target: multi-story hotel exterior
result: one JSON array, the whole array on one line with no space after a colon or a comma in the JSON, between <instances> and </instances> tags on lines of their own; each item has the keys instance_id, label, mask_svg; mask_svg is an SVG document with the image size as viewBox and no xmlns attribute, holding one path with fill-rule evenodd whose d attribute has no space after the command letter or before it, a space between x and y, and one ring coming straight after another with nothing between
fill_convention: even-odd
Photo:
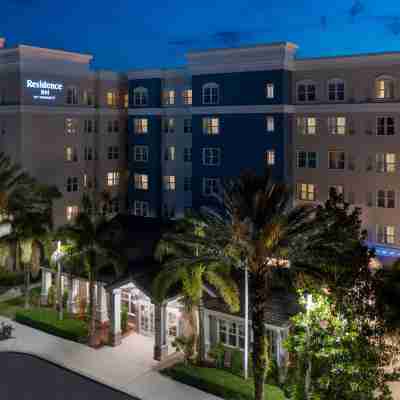
<instances>
[{"instance_id":1,"label":"multi-story hotel exterior","mask_svg":"<svg viewBox=\"0 0 400 400\"><path fill-rule=\"evenodd\" d=\"M55 221L57 225L67 222L76 214L83 193L110 193L111 202L104 205L108 211L125 211L138 216L182 217L187 209L210 203L224 178L236 176L245 168L262 173L266 164L271 167L274 177L294 186L297 201L320 202L326 200L332 187L343 194L347 201L362 208L363 223L372 246L378 244L378 254L400 256L400 218L396 215L400 204L400 191L398 186L400 147L398 136L400 113L397 109L400 97L399 52L310 59L296 59L297 46L287 42L231 49L216 49L188 53L186 67L177 69L135 70L126 74L90 70L91 55L23 46L7 49L0 40L0 149L42 182L57 185L64 196L55 203Z\"/></svg>"}]
</instances>

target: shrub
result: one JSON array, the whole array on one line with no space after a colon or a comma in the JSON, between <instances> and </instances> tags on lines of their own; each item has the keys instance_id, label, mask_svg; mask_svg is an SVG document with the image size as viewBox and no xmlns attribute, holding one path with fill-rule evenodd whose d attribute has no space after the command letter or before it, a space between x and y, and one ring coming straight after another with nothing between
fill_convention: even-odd
<instances>
[{"instance_id":1,"label":"shrub","mask_svg":"<svg viewBox=\"0 0 400 400\"><path fill-rule=\"evenodd\" d=\"M217 368L222 368L223 366L224 358L225 348L222 343L218 343L210 349L208 354L211 358L215 360L215 364Z\"/></svg>"},{"instance_id":2,"label":"shrub","mask_svg":"<svg viewBox=\"0 0 400 400\"><path fill-rule=\"evenodd\" d=\"M48 291L48 297L47 302L48 306L52 307L54 305L55 301L55 289L54 285L51 285Z\"/></svg>"},{"instance_id":3,"label":"shrub","mask_svg":"<svg viewBox=\"0 0 400 400\"><path fill-rule=\"evenodd\" d=\"M6 270L2 268L0 268L0 287L10 287L22 285L24 284L24 273L22 272L11 272Z\"/></svg>"},{"instance_id":4,"label":"shrub","mask_svg":"<svg viewBox=\"0 0 400 400\"><path fill-rule=\"evenodd\" d=\"M59 321L57 312L51 309L42 309L34 308L27 310L18 310L16 313L16 321L21 323L57 336L74 341L82 342L86 339L88 331L87 330L87 325L82 321L71 318L69 314L65 314L63 320Z\"/></svg>"},{"instance_id":5,"label":"shrub","mask_svg":"<svg viewBox=\"0 0 400 400\"><path fill-rule=\"evenodd\" d=\"M183 336L178 336L180 337L176 337L174 341L172 342L172 346L178 351L183 352L184 356L185 363L187 363L194 358L194 353L193 349L194 341L194 336L187 337Z\"/></svg>"},{"instance_id":6,"label":"shrub","mask_svg":"<svg viewBox=\"0 0 400 400\"><path fill-rule=\"evenodd\" d=\"M127 331L128 329L128 308L125 304L123 307L122 305L121 318L121 328L123 333Z\"/></svg>"},{"instance_id":7,"label":"shrub","mask_svg":"<svg viewBox=\"0 0 400 400\"><path fill-rule=\"evenodd\" d=\"M69 295L69 291L68 290L64 290L63 295L63 306L66 307L67 305Z\"/></svg>"}]
</instances>

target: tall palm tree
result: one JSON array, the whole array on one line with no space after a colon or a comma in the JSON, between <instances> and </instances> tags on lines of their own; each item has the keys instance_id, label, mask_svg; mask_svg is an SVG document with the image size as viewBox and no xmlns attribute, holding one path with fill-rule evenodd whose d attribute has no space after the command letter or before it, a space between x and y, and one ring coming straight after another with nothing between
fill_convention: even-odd
<instances>
[{"instance_id":1,"label":"tall palm tree","mask_svg":"<svg viewBox=\"0 0 400 400\"><path fill-rule=\"evenodd\" d=\"M163 268L153 282L153 291L157 300L161 301L166 298L171 288L178 286L181 294L186 316L186 321L189 325L186 334L191 337L192 349L191 353L195 355L197 348L200 359L203 351L199 348L201 344L198 339L201 328L200 310L204 286L207 282L218 291L232 312L238 312L240 306L238 288L231 275L231 266L216 257L206 244L205 233L203 229L203 224L199 223L194 219L188 218L177 223L172 231L165 233L156 248L155 257L163 263Z\"/></svg>"},{"instance_id":2,"label":"tall palm tree","mask_svg":"<svg viewBox=\"0 0 400 400\"><path fill-rule=\"evenodd\" d=\"M102 267L112 264L119 271L125 262L121 246L120 226L112 221L106 216L95 212L89 213L90 203L89 199L84 197L82 201L82 210L75 219L74 223L60 228L58 233L59 237L67 240L70 244L69 253L65 256L82 260L82 267L87 269L89 280L89 344L93 347L96 343L96 307L95 286L98 272Z\"/></svg>"}]
</instances>

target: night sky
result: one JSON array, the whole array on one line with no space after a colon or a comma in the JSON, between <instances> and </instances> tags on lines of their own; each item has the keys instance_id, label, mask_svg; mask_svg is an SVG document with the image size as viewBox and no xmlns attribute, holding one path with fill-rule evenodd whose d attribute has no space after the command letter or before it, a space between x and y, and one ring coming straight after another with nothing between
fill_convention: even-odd
<instances>
[{"instance_id":1,"label":"night sky","mask_svg":"<svg viewBox=\"0 0 400 400\"><path fill-rule=\"evenodd\" d=\"M94 67L124 71L135 68L160 67L172 67L184 64L184 53L189 50L217 47L229 47L277 41L290 41L299 44L298 57L306 57L384 51L400 51L400 6L398 0L259 0L251 1L227 0L167 0L163 1L113 0L0 0L0 36L7 37L8 45L25 44L94 54Z\"/></svg>"}]
</instances>

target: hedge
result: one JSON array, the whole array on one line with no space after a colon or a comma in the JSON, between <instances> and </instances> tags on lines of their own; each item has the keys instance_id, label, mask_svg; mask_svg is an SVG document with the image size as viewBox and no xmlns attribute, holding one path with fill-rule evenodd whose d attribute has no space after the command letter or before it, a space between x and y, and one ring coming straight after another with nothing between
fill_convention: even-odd
<instances>
[{"instance_id":1,"label":"hedge","mask_svg":"<svg viewBox=\"0 0 400 400\"><path fill-rule=\"evenodd\" d=\"M83 342L86 340L88 332L86 322L71 318L66 312L62 321L58 320L58 313L52 309L34 308L26 310L17 310L15 319L16 321L29 326L60 337L74 341Z\"/></svg>"},{"instance_id":2,"label":"hedge","mask_svg":"<svg viewBox=\"0 0 400 400\"><path fill-rule=\"evenodd\" d=\"M214 368L202 367L191 365L186 365L181 363L162 371L162 373L176 380L222 398L234 400L254 400L254 383L252 379L245 380L225 370ZM280 389L271 385L266 385L266 399L271 400L284 400L284 395Z\"/></svg>"},{"instance_id":3,"label":"hedge","mask_svg":"<svg viewBox=\"0 0 400 400\"><path fill-rule=\"evenodd\" d=\"M9 272L2 269L0 269L0 287L9 287L18 286L24 284L24 273L22 272Z\"/></svg>"}]
</instances>

